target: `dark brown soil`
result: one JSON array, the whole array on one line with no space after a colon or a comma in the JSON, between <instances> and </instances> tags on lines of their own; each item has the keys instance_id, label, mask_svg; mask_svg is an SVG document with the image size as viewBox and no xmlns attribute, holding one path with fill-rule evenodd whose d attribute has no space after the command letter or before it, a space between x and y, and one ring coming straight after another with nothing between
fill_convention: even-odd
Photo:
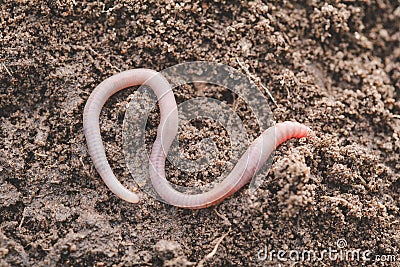
<instances>
[{"instance_id":1,"label":"dark brown soil","mask_svg":"<svg viewBox=\"0 0 400 267\"><path fill-rule=\"evenodd\" d=\"M347 244L341 251L370 251L370 261L323 258L322 262L303 260L295 266L400 266L400 29L400 9L398 0L332 1L254 1L248 3L222 0L211 3L207 1L141 1L83 1L65 0L31 1L0 1L0 266L272 266L293 266L294 260L283 261L276 256L261 262L257 256L263 250L297 251L338 249L338 240L345 239ZM309 125L318 134L314 140L291 140L277 150L272 167L256 197L251 197L245 188L215 207L196 211L179 209L157 201L142 192L140 204L134 205L120 200L108 190L96 172L88 155L82 129L82 113L85 102L94 87L107 77L122 70L143 67L160 70L181 62L202 60L226 64L243 71L240 61L269 89L277 104L270 102L276 121L295 120ZM113 97L106 105L101 118L103 137L110 162L117 176L126 181L132 179L124 163L121 132L128 91ZM191 98L191 90L176 92L178 99ZM375 260L378 255L394 255L397 260L387 257L385 262ZM215 254L205 258L218 245Z\"/></svg>"}]
</instances>

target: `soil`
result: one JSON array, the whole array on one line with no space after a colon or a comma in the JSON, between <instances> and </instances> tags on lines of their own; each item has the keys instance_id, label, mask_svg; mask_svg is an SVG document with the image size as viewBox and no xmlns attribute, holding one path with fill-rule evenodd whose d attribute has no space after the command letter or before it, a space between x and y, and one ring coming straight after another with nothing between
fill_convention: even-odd
<instances>
[{"instance_id":1,"label":"soil","mask_svg":"<svg viewBox=\"0 0 400 267\"><path fill-rule=\"evenodd\" d=\"M400 8L397 0L333 1L196 1L105 1L51 0L45 1L7 0L0 3L0 266L293 266L298 259L298 266L400 266L400 22ZM295 120L310 126L317 134L313 140L290 140L277 149L272 165L256 195L250 195L246 187L215 207L199 210L180 209L155 200L139 190L141 201L136 205L122 201L109 191L95 170L88 154L82 128L82 112L88 96L102 80L122 70L145 67L160 71L175 64L198 60L222 63L252 75L261 89L267 87L276 104L265 91L276 121ZM116 176L125 182L133 180L125 163L122 148L122 124L129 96L136 88L116 94L107 103L101 115L101 127L108 158ZM337 251L319 261L300 257L301 252L312 250L320 254L331 249ZM200 139L222 131L220 125L205 121L207 133L195 135ZM191 86L175 92L179 102L197 95ZM208 173L185 178L184 183L199 179L194 184L208 183L214 177ZM360 252L360 259L347 259L337 252ZM223 93L216 93L231 106L237 104L235 98ZM225 152L230 147L225 138L221 138L218 149ZM259 134L249 121L248 134L253 137ZM187 131L201 131L203 123L195 123L198 127L185 127ZM180 177L172 170L172 181ZM226 160L222 152L218 159Z\"/></svg>"}]
</instances>

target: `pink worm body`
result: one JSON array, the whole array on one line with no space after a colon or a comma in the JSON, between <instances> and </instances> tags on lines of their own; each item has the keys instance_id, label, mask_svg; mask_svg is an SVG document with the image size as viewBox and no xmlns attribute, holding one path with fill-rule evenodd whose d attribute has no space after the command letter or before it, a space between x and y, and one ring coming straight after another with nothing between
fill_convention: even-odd
<instances>
[{"instance_id":1,"label":"pink worm body","mask_svg":"<svg viewBox=\"0 0 400 267\"><path fill-rule=\"evenodd\" d=\"M188 195L175 190L169 183L165 177L165 165L166 155L178 130L178 122L177 105L170 84L160 73L147 69L132 69L112 76L100 83L91 94L85 106L83 117L83 126L89 153L98 172L111 191L121 198L129 202L136 203L140 200L137 194L124 187L115 176L107 160L100 133L99 120L100 112L104 104L111 95L127 87L145 84L152 88L157 97L161 116L156 139L152 147L150 158L150 177L154 188L161 198L172 205L184 208L197 209L208 207L216 204L233 194L250 181L253 176L262 166L277 146L289 139L307 137L311 135L311 129L299 123L287 121L282 123L278 123L264 131L249 147L239 160L228 176L219 184L209 191L200 194Z\"/></svg>"}]
</instances>

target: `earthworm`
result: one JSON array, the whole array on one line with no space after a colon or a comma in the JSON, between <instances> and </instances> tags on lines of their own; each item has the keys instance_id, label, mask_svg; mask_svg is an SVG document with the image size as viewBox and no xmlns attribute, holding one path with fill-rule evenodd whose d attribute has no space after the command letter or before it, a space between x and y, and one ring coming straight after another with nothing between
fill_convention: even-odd
<instances>
[{"instance_id":1,"label":"earthworm","mask_svg":"<svg viewBox=\"0 0 400 267\"><path fill-rule=\"evenodd\" d=\"M154 189L166 202L172 205L184 208L195 209L205 208L219 203L233 194L250 181L253 176L261 167L269 157L275 148L287 140L294 138L308 137L312 135L311 129L297 122L288 121L276 124L263 132L259 137L254 140L226 178L209 191L203 193L191 195L176 191L170 184L165 176L165 162L168 151L177 133L178 123L177 105L169 82L158 72L148 69L132 69L112 76L100 83L91 94L85 106L83 116L83 129L87 141L88 151L99 174L110 190L119 197L129 202L136 203L140 200L138 195L124 187L115 176L107 160L100 133L99 118L102 107L111 95L125 88L144 84L152 88L157 97L161 115L156 138L151 150L149 161L150 178Z\"/></svg>"}]
</instances>

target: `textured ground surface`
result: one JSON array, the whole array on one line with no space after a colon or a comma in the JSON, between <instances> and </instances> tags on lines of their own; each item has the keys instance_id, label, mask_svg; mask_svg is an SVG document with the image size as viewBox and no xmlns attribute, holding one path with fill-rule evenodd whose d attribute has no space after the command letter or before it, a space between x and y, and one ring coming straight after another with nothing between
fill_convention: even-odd
<instances>
[{"instance_id":1,"label":"textured ground surface","mask_svg":"<svg viewBox=\"0 0 400 267\"><path fill-rule=\"evenodd\" d=\"M367 256L374 260L376 255L397 255L397 262L352 261L356 265L399 266L400 234L400 116L400 9L397 0L333 1L273 1L267 4L260 1L245 3L226 1L206 2L144 1L137 3L130 1L29 1L0 1L0 266L183 266L198 265L210 266L243 265L293 266L293 260L283 261L275 257L259 261L265 250L303 251L313 250L319 253L329 248L338 250L337 241L343 238L348 243L341 251L372 251ZM276 121L295 120L309 125L319 135L313 140L291 140L278 149L270 171L255 198L242 190L216 207L197 211L177 209L141 194L142 200L137 206L121 201L109 192L97 174L88 155L82 130L82 111L89 94L100 81L121 70L142 67L158 70L195 59L223 63L245 72L242 66L268 88L277 103L270 102ZM123 158L121 128L129 91L114 96L102 111L101 124L109 160L117 176L127 182L131 179ZM186 137L196 140L223 131L219 125L206 121L187 128ZM178 102L196 96L200 91L190 86L176 92ZM351 261L335 258L323 257L324 266L349 266ZM240 101L222 92L213 94L231 106L241 107ZM188 184L196 178L200 184L213 179L210 173L203 173L183 180ZM179 179L179 173L167 167L171 180ZM323 264L305 260L299 265L316 267ZM217 140L222 150L228 149L225 138ZM249 120L247 130L251 136L257 135ZM218 245L216 253L209 259L203 260ZM221 151L219 160L226 159ZM203 95L214 95L200 90Z\"/></svg>"}]
</instances>

